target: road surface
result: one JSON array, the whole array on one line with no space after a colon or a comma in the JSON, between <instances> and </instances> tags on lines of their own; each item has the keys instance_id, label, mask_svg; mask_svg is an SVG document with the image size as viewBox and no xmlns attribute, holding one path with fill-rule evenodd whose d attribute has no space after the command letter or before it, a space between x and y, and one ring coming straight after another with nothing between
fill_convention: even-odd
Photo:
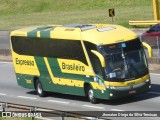
<instances>
[{"instance_id":1,"label":"road surface","mask_svg":"<svg viewBox=\"0 0 160 120\"><path fill-rule=\"evenodd\" d=\"M21 104L26 105L35 106L60 110L69 111L160 111L160 74L151 73L152 87L151 91L147 93L141 95L137 95L133 97L110 101L108 100L101 100L99 104L91 104L85 97L81 97L77 96L60 94L54 93L50 93L50 96L43 98L39 98L41 97L37 96L34 90L26 89L21 87L17 85L16 78L14 73L13 64L10 62L0 62L0 75L1 73L0 82L0 102L5 102ZM149 119L151 118L146 118Z\"/></svg>"}]
</instances>

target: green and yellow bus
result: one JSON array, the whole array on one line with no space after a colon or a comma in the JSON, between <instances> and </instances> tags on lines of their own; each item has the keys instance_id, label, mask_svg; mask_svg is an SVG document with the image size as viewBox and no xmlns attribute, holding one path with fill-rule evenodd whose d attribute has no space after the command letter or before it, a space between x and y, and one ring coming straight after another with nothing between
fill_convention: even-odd
<instances>
[{"instance_id":1,"label":"green and yellow bus","mask_svg":"<svg viewBox=\"0 0 160 120\"><path fill-rule=\"evenodd\" d=\"M115 99L128 96L147 92L151 88L150 79L147 61L143 46L148 47L148 51L150 58L152 55L152 50L150 46L146 43L141 42L137 35L133 32L128 29L118 25L104 24L70 24L66 25L57 25L35 26L25 28L17 30L11 32L11 47L14 67L18 84L23 87L36 90L38 95L41 97L45 96L47 91L60 93L77 95L82 96L87 96L91 103L96 103L97 99Z\"/></svg>"}]
</instances>

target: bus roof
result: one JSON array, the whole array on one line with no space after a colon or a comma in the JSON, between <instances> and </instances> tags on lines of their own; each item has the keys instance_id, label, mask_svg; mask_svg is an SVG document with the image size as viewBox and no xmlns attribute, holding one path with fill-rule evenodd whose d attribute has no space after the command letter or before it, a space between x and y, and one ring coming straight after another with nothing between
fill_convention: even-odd
<instances>
[{"instance_id":1,"label":"bus roof","mask_svg":"<svg viewBox=\"0 0 160 120\"><path fill-rule=\"evenodd\" d=\"M77 40L81 40L90 42L98 45L109 44L126 41L131 40L136 38L137 36L135 33L128 29L124 27L118 25L104 24L70 24L66 25L53 25L39 26L35 26L24 28L17 30L11 32L11 36L18 36L37 37L51 38L60 39Z\"/></svg>"}]
</instances>

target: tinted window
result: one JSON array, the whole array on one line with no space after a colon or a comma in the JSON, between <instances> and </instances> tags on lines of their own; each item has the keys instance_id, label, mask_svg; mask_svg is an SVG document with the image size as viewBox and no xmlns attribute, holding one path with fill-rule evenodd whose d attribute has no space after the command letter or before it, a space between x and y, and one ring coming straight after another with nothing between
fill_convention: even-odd
<instances>
[{"instance_id":1,"label":"tinted window","mask_svg":"<svg viewBox=\"0 0 160 120\"><path fill-rule=\"evenodd\" d=\"M13 48L14 51L19 54L24 55L38 56L43 57L51 57L56 58L69 59L78 60L86 64L88 64L87 63L83 49L80 41L74 40L68 40L58 39L40 38L33 38L12 36L11 40Z\"/></svg>"},{"instance_id":2,"label":"tinted window","mask_svg":"<svg viewBox=\"0 0 160 120\"><path fill-rule=\"evenodd\" d=\"M157 27L158 26L155 26L151 27L149 31L156 31Z\"/></svg>"},{"instance_id":3,"label":"tinted window","mask_svg":"<svg viewBox=\"0 0 160 120\"><path fill-rule=\"evenodd\" d=\"M157 26L157 30L160 31L160 26Z\"/></svg>"},{"instance_id":4,"label":"tinted window","mask_svg":"<svg viewBox=\"0 0 160 120\"><path fill-rule=\"evenodd\" d=\"M149 29L149 32L155 32L160 31L160 26L158 25L156 25L152 27Z\"/></svg>"},{"instance_id":5,"label":"tinted window","mask_svg":"<svg viewBox=\"0 0 160 120\"><path fill-rule=\"evenodd\" d=\"M84 44L85 46L90 59L93 60L91 59L95 59L95 55L90 51L93 50L97 50L97 46L95 44L88 42L85 41ZM97 58L97 57L96 56L96 58Z\"/></svg>"},{"instance_id":6,"label":"tinted window","mask_svg":"<svg viewBox=\"0 0 160 120\"><path fill-rule=\"evenodd\" d=\"M90 59L93 69L95 73L101 76L103 76L103 73L99 58L94 54L90 51L92 50L96 50L97 52L97 46L95 44L88 42L84 42L86 49Z\"/></svg>"},{"instance_id":7,"label":"tinted window","mask_svg":"<svg viewBox=\"0 0 160 120\"><path fill-rule=\"evenodd\" d=\"M139 39L140 38L137 38L126 42L119 43L111 44L106 45L98 46L98 50L104 55L110 54L121 53L123 48L124 53L125 52L132 51L136 49L137 51L137 49L141 49L142 45ZM105 53L102 52L106 51L105 52Z\"/></svg>"}]
</instances>

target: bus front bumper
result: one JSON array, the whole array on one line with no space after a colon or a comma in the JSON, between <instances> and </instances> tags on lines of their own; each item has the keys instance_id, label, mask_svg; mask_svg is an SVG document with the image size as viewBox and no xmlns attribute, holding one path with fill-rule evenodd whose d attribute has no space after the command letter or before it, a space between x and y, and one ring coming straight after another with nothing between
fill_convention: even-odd
<instances>
[{"instance_id":1,"label":"bus front bumper","mask_svg":"<svg viewBox=\"0 0 160 120\"><path fill-rule=\"evenodd\" d=\"M151 88L151 85L149 80L148 82L144 82L130 86L120 87L110 87L105 89L107 90L101 91L103 90L99 90L95 91L95 95L97 98L104 99L116 99L120 98L134 95L148 92Z\"/></svg>"}]
</instances>

